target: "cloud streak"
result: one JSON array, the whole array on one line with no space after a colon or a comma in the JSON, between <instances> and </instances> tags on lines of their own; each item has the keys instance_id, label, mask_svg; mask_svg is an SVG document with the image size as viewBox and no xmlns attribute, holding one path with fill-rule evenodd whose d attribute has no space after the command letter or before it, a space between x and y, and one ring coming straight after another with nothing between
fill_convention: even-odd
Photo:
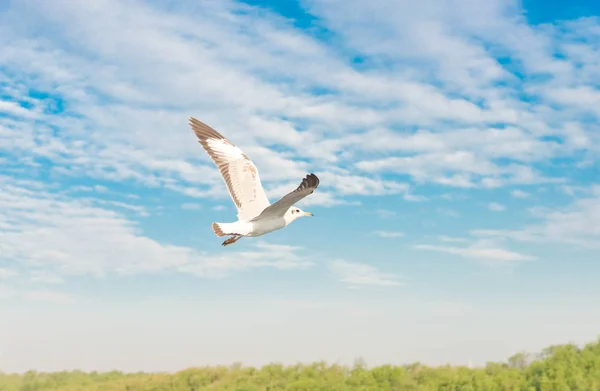
<instances>
[{"instance_id":1,"label":"cloud streak","mask_svg":"<svg viewBox=\"0 0 600 391\"><path fill-rule=\"evenodd\" d=\"M545 242L564 243L590 249L600 249L600 186L596 185L587 188L587 195L576 198L570 206L559 208L543 208L532 211L540 222L526 226L521 229L503 230L478 229L472 231L474 235L485 238L493 238L510 239L522 242L536 242L541 243Z\"/></svg>"},{"instance_id":2,"label":"cloud streak","mask_svg":"<svg viewBox=\"0 0 600 391\"><path fill-rule=\"evenodd\" d=\"M388 273L383 273L379 271L374 267L370 265L362 263L355 263L342 260L337 260L330 263L330 270L339 277L340 281L356 287L364 285L369 285L385 287L399 286L404 284L398 280L398 276Z\"/></svg>"},{"instance_id":3,"label":"cloud streak","mask_svg":"<svg viewBox=\"0 0 600 391\"><path fill-rule=\"evenodd\" d=\"M406 235L402 232L396 231L385 231L377 230L379 231L374 231L374 234L383 238L398 238L403 237Z\"/></svg>"},{"instance_id":4,"label":"cloud streak","mask_svg":"<svg viewBox=\"0 0 600 391\"><path fill-rule=\"evenodd\" d=\"M111 192L110 187L126 183L165 191L185 198L177 204L188 211L201 205L190 198L230 202L221 178L186 126L186 117L194 114L224 133L255 160L268 193L273 200L291 191L308 171L317 172L323 183L318 192L303 201L303 205L337 206L364 205L363 197L400 197L404 202L431 200L448 187L463 191L520 186L506 191L523 201L531 195L526 186L566 184L571 178L552 167L594 165L600 144L595 123L576 119L596 114L598 52L581 41L595 36L596 21L586 20L563 22L544 28L527 24L517 6L498 0L475 6L468 0L422 4L407 13L408 3L362 2L351 0L349 9L336 0L302 3L306 12L318 19L336 40L328 41L297 27L274 12L233 1L216 2L201 7L187 2L167 8L159 4L125 3L107 0L91 8L79 4L47 2L33 8L25 3L11 3L1 17L0 52L1 84L8 87L0 102L0 152L9 177L51 176L58 182L77 182L70 197L51 192L44 183L38 197L31 188L13 185L2 201L10 204L9 236L22 245L9 247L9 257L25 256L30 265L51 264L62 273L101 273L112 271L179 269L199 274L221 273L216 265L208 266L204 255L188 247L165 245L140 233L138 224L126 217L130 211L147 218L151 213L146 207L98 197ZM492 235L526 241L563 236L562 242L591 245L596 234L594 200L581 200L570 209L553 211L542 224L512 231L498 230ZM130 260L118 267L105 260L112 255L88 242L87 250L67 249L68 239L102 234L109 248L128 248L133 242L145 256L131 254ZM256 248L246 254L249 264L220 260L225 269L305 264L293 250L261 264L256 257L269 254ZM486 258L511 259L519 255L490 249L435 246L427 249ZM55 215L54 219L15 208L19 202L30 202L32 210L57 210L72 219L85 219L79 232ZM437 204L430 209L438 215L459 216L455 209ZM398 213L388 207L375 209L380 217L392 217ZM491 211L500 211L506 208L500 202L487 204ZM381 231L377 235L390 238L401 234ZM418 186L428 190L428 195L415 195ZM43 242L30 244L34 232ZM79 193L93 194L87 201ZM508 55L515 63L502 61Z\"/></svg>"},{"instance_id":5,"label":"cloud streak","mask_svg":"<svg viewBox=\"0 0 600 391\"><path fill-rule=\"evenodd\" d=\"M101 208L84 199L75 199L42 189L31 189L23 184L4 179L3 186L4 191L0 195L0 219L3 237L2 260L16 262L33 272L31 278L53 283L61 276L153 273L166 270L173 270L209 278L219 278L234 272L260 267L271 267L279 269L291 269L308 267L313 263L300 253L301 249L296 247L271 245L259 241L249 250L232 252L219 255L200 252L190 247L163 244L142 234L137 223L118 211ZM16 273L1 268L0 276L7 280Z\"/></svg>"},{"instance_id":6,"label":"cloud streak","mask_svg":"<svg viewBox=\"0 0 600 391\"><path fill-rule=\"evenodd\" d=\"M1 106L11 117L2 117L2 138L14 140L7 149L21 163L52 159L56 172L69 177L87 176L110 181L134 181L147 186L160 186L195 197L226 197L217 173L194 142L184 120L193 113L229 136L255 159L268 188L274 189L319 167L324 179L322 205L339 205L343 196L362 195L406 194L410 201L409 183L383 179L372 174L406 174L415 182L465 188L539 184L564 180L547 176L539 165L549 159L573 156L574 152L592 148L597 140L587 129L562 119L564 115L545 105L535 106L515 97L523 90L551 99L554 95L527 78L520 89L512 72L481 44L464 37L470 35L513 52L533 72L550 72L556 79L575 70L566 63L550 59L544 48L548 39L557 39L574 61L584 59L589 69L593 53L573 49L568 37L549 36L510 17L511 8L498 1L486 8L488 24L473 23L470 8L422 5L412 11L421 18L406 20L403 3L391 6L385 14L377 4L353 2L359 14L335 11L337 2L308 3L306 8L369 60L382 56L390 60L393 68L364 72L348 64L347 58L334 54L329 45L290 25L277 15L235 2L217 2L201 9L191 4L166 9L134 3L100 2L93 11L78 4L48 3L27 10L28 18L21 18L26 6L12 3L3 17L7 20L22 20L28 30L7 23L3 30L2 66L12 71L7 82L15 87ZM46 97L28 96L25 84L33 77ZM523 42L506 40L500 30L517 30L525 37ZM410 72L399 71L401 62L414 60L424 65ZM36 34L49 28L56 34L41 41ZM589 26L580 25L572 33L590 34ZM365 29L369 25L380 25L384 30ZM390 156L367 158L374 152ZM355 20L356 15L369 15L369 19ZM252 31L242 28L249 24L257 27ZM567 110L575 104L570 101L562 109ZM551 64L541 69L542 59ZM282 150L266 149L278 145ZM384 39L378 34L388 31Z\"/></svg>"},{"instance_id":7,"label":"cloud streak","mask_svg":"<svg viewBox=\"0 0 600 391\"><path fill-rule=\"evenodd\" d=\"M482 240L463 247L453 246L448 246L425 244L416 245L415 248L419 250L434 251L455 255L484 262L510 262L527 261L536 260L535 256L523 254L505 249L487 241Z\"/></svg>"}]
</instances>

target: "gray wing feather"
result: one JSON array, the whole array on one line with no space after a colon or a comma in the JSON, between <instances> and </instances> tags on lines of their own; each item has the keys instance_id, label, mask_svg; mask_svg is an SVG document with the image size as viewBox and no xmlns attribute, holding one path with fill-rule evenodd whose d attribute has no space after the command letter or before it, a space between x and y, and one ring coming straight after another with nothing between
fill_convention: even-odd
<instances>
[{"instance_id":1,"label":"gray wing feather","mask_svg":"<svg viewBox=\"0 0 600 391\"><path fill-rule=\"evenodd\" d=\"M258 216L254 220L271 217L282 217L290 207L302 199L313 193L320 183L319 179L315 174L311 173L304 178L299 186L293 191L289 193L276 202L272 204L268 207Z\"/></svg>"}]
</instances>

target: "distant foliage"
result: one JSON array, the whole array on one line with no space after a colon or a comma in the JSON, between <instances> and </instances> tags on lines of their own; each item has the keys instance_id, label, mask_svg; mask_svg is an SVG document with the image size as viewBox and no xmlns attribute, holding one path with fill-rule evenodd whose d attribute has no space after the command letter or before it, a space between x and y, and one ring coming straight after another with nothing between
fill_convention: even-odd
<instances>
[{"instance_id":1,"label":"distant foliage","mask_svg":"<svg viewBox=\"0 0 600 391\"><path fill-rule=\"evenodd\" d=\"M367 391L383 390L396 391L587 391L600 391L600 340L581 349L574 345L551 346L535 357L520 353L509 358L506 363L490 363L482 368L471 369L464 367L443 366L434 368L418 364L403 366L384 365L370 369L362 362L357 362L352 368L322 363L307 365L284 366L276 364L265 366L259 369L238 365L187 369L173 374L151 374L143 373L127 374L115 371L106 373L85 373L80 371L49 373L40 373L33 371L20 375L0 373L0 391L199 391L203 390L226 391L274 391L278 390L297 391L313 390L332 391L356 390Z\"/></svg>"}]
</instances>

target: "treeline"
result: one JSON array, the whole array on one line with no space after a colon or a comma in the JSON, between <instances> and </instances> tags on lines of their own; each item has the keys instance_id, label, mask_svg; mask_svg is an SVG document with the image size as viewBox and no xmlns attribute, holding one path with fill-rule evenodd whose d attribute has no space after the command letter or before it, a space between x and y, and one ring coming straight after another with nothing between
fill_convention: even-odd
<instances>
[{"instance_id":1,"label":"treeline","mask_svg":"<svg viewBox=\"0 0 600 391\"><path fill-rule=\"evenodd\" d=\"M274 390L312 390L335 391L349 390L446 391L600 391L600 337L597 342L588 344L583 349L571 344L549 347L536 356L517 354L502 363L489 363L485 367L472 369L461 366L430 367L418 364L399 366L385 365L369 369L359 364L349 367L319 363L292 366L268 365L259 369L237 365L229 367L212 367L188 369L173 374L125 373L115 371L105 373L73 371L68 372L42 373L31 371L21 375L0 373L0 391L189 391L212 390L245 391Z\"/></svg>"}]
</instances>

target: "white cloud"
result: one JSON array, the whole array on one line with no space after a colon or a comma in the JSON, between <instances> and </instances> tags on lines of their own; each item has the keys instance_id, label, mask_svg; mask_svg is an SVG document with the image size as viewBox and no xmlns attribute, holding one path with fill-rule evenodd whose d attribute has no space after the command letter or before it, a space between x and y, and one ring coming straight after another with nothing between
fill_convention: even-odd
<instances>
[{"instance_id":1,"label":"white cloud","mask_svg":"<svg viewBox=\"0 0 600 391\"><path fill-rule=\"evenodd\" d=\"M142 206L118 201L107 200L95 198L89 199L93 203L101 205L109 205L117 207L118 209L122 209L136 212L140 216L146 217L150 215L146 208ZM79 198L82 199L84 198Z\"/></svg>"},{"instance_id":2,"label":"white cloud","mask_svg":"<svg viewBox=\"0 0 600 391\"><path fill-rule=\"evenodd\" d=\"M487 205L489 210L492 211L497 212L506 210L506 208L504 205L494 202L492 202Z\"/></svg>"},{"instance_id":3,"label":"white cloud","mask_svg":"<svg viewBox=\"0 0 600 391\"><path fill-rule=\"evenodd\" d=\"M488 237L509 238L514 240L530 242L543 242L566 243L593 249L600 248L600 186L590 186L586 197L579 197L569 206L561 208L545 208L534 210L534 215L542 221L516 230L488 230L484 229L474 230L473 234L482 237Z\"/></svg>"},{"instance_id":4,"label":"white cloud","mask_svg":"<svg viewBox=\"0 0 600 391\"><path fill-rule=\"evenodd\" d=\"M372 173L407 173L414 181L468 188L553 182L534 167L537 163L593 147L598 141L590 130L549 106L517 99L521 89L550 98L554 95L528 79L518 82L487 47L497 45L524 61L524 66L533 73L543 71L556 75L550 86L576 69L551 57L548 41L558 39L575 61L584 61L586 73L592 73L594 51L582 50L553 32L534 29L514 18L518 10L497 1L485 6L486 22L475 22L471 3L463 8L442 2L415 7L406 18L406 2L385 6L385 13L376 4L352 2L357 14L337 10L337 2L311 3L306 7L364 56L372 71L352 67L344 54L300 30L278 16L237 2L217 2L206 7L178 6L166 9L158 5L105 1L92 10L75 3L47 3L33 8L13 3L3 17L2 66L11 71L5 83L13 86L2 107L21 114L36 113L35 125L26 117L1 119L2 149L10 153L15 163L34 165L39 157L52 160L57 175L139 182L147 186L160 186L192 196L227 198L223 183L187 127L186 116L194 114L223 132L255 159L267 188L275 189L318 168L323 179L321 192L305 202L341 205L345 196L403 194L406 201L424 200L410 193L408 183L372 177ZM49 98L39 99L26 96L28 82L34 78L39 90L51 93ZM391 64L383 69L370 61L385 57ZM70 108L66 113L55 114L58 99ZM523 40L512 40L505 31L518 31ZM577 26L578 34L590 34L589 26ZM35 31L53 31L40 41ZM330 95L311 93L315 88L331 91ZM25 99L32 109L24 109L17 102ZM347 170L355 162L362 173ZM406 59L416 66L405 67Z\"/></svg>"},{"instance_id":5,"label":"white cloud","mask_svg":"<svg viewBox=\"0 0 600 391\"><path fill-rule=\"evenodd\" d=\"M10 144L11 153L21 157L51 158L57 174L117 181L134 181L149 186L162 186L191 195L206 197L227 197L219 175L194 139L186 124L187 115L196 115L227 135L256 161L267 188L281 186L281 181L300 180L312 167L300 159L310 158L321 162L324 189L333 186L336 192L309 200L315 204L319 199L326 205L339 204L333 197L356 194L391 194L406 191L406 184L335 172L338 167L327 164L336 161L335 139L328 143L322 129L326 127L333 131L346 125L358 126L379 121L381 116L362 103L358 104L342 99L334 103L323 97L306 95L305 89L321 85L342 88L352 80L370 81L347 66L344 60L332 57L324 45L304 35L273 15L261 12L261 19L247 6L230 2L195 9L194 18L187 11L182 13L134 4L108 2L98 6L92 17L89 10L76 4L47 4L33 12L15 5L7 13L8 21L26 11L29 23L39 19L42 28L56 28L57 35L67 39L68 44L51 36L43 42L7 25L7 35L16 39L5 43L3 66L15 70L13 85L34 77L39 79L38 88L58 92L71 109L67 115L44 114L38 123L7 121L2 133L17 142ZM84 54L88 48L117 68L103 68ZM292 121L282 121L281 116L309 122L310 131L299 132ZM289 146L290 152L276 152L258 144L275 144ZM52 100L35 101L36 107L47 112ZM342 80L332 80L324 65L330 64ZM191 113L199 107L211 107L207 116ZM271 83L270 77L285 77L289 84ZM257 26L252 32L238 27L249 25ZM133 29L144 32L137 34L122 33ZM358 95L363 92L360 88L348 93ZM115 101L108 104L103 103L106 97ZM60 128L57 135L52 126ZM87 23L76 22L89 18ZM97 30L107 32L99 36Z\"/></svg>"},{"instance_id":6,"label":"white cloud","mask_svg":"<svg viewBox=\"0 0 600 391\"><path fill-rule=\"evenodd\" d=\"M138 225L114 210L104 209L85 199L73 199L39 189L33 190L4 181L3 191L0 195L0 221L3 225L3 239L2 258L5 262L18 261L21 266L34 268L54 276L148 273L169 269L205 277L221 277L235 271L259 267L272 267L280 269L302 268L313 264L298 252L298 248L270 245L253 242L255 248L248 250L232 251L225 254L208 254L188 247L163 244L141 234ZM214 238L215 248L220 248L218 238ZM211 234L209 224L206 233Z\"/></svg>"},{"instance_id":7,"label":"white cloud","mask_svg":"<svg viewBox=\"0 0 600 391\"><path fill-rule=\"evenodd\" d=\"M77 186L74 186L69 189L69 191L77 192L78 191L87 192L106 193L110 190L105 186L99 185L90 186L81 185Z\"/></svg>"},{"instance_id":8,"label":"white cloud","mask_svg":"<svg viewBox=\"0 0 600 391\"><path fill-rule=\"evenodd\" d=\"M515 198L528 198L530 195L530 193L520 190L516 189L518 190L515 190L511 191L511 196Z\"/></svg>"},{"instance_id":9,"label":"white cloud","mask_svg":"<svg viewBox=\"0 0 600 391\"><path fill-rule=\"evenodd\" d=\"M402 232L394 231L387 231L377 230L379 231L374 231L374 235L375 234L383 238L396 238L403 237L406 235Z\"/></svg>"},{"instance_id":10,"label":"white cloud","mask_svg":"<svg viewBox=\"0 0 600 391\"><path fill-rule=\"evenodd\" d=\"M12 115L20 117L30 117L35 116L33 112L23 107L22 107L14 102L8 101L0 100L0 113Z\"/></svg>"},{"instance_id":11,"label":"white cloud","mask_svg":"<svg viewBox=\"0 0 600 391\"><path fill-rule=\"evenodd\" d=\"M459 237L452 237L443 235L439 237L439 240L445 242L468 242L468 239Z\"/></svg>"},{"instance_id":12,"label":"white cloud","mask_svg":"<svg viewBox=\"0 0 600 391\"><path fill-rule=\"evenodd\" d=\"M379 217L384 218L391 218L395 216L396 216L397 213L394 211L389 210L385 209L379 209L375 210L375 212Z\"/></svg>"},{"instance_id":13,"label":"white cloud","mask_svg":"<svg viewBox=\"0 0 600 391\"><path fill-rule=\"evenodd\" d=\"M302 248L293 246L279 245L274 245L258 241L255 245L256 250L248 250L227 254L214 254L199 259L195 262L188 262L178 267L177 270L203 277L220 278L225 276L233 272L243 271L255 268L263 268L268 267L281 270L302 269L312 266L313 262L305 257L296 253Z\"/></svg>"},{"instance_id":14,"label":"white cloud","mask_svg":"<svg viewBox=\"0 0 600 391\"><path fill-rule=\"evenodd\" d=\"M491 188L511 184L531 184L564 181L560 178L547 178L532 168L521 164L499 165L490 159L481 158L481 152L449 151L447 152L423 153L416 155L404 157L390 157L378 160L360 161L356 165L360 170L371 173L378 172L385 172L404 173L410 175L416 182L431 182L448 186L469 188L478 186ZM507 158L508 154L501 157Z\"/></svg>"},{"instance_id":15,"label":"white cloud","mask_svg":"<svg viewBox=\"0 0 600 391\"><path fill-rule=\"evenodd\" d=\"M319 176L322 181L335 188L337 193L344 195L382 195L403 193L408 190L408 184L392 181L368 177L363 177L349 174L337 171L340 173L331 174L326 172Z\"/></svg>"},{"instance_id":16,"label":"white cloud","mask_svg":"<svg viewBox=\"0 0 600 391\"><path fill-rule=\"evenodd\" d=\"M536 260L536 257L528 255L522 254L499 247L492 242L486 241L479 241L465 247L445 246L424 244L416 245L416 249L441 252L481 261L502 262L510 262Z\"/></svg>"},{"instance_id":17,"label":"white cloud","mask_svg":"<svg viewBox=\"0 0 600 391\"><path fill-rule=\"evenodd\" d=\"M340 278L340 281L347 283L353 286L367 285L384 286L395 286L404 285L398 281L398 276L393 274L383 273L379 271L371 265L360 263L354 263L342 260L337 260L330 263L330 270Z\"/></svg>"},{"instance_id":18,"label":"white cloud","mask_svg":"<svg viewBox=\"0 0 600 391\"><path fill-rule=\"evenodd\" d=\"M555 180L531 169L530 165L560 156L569 156L574 150L590 148L599 141L593 137L594 132L571 121L573 117L565 107L555 110L544 104L520 101L512 95L518 90L515 78L493 56L488 47L496 45L520 60L531 74L546 73L553 76L548 85L581 77L569 61L584 62L588 71L598 62L598 55L585 44L585 62L574 56L556 61L550 48L560 47L573 48L570 39L593 32L580 29L572 35L561 35L562 31L546 26L539 29L526 25L518 15L519 9L501 1L488 2L483 8L487 14L484 18L469 0L457 3L437 2L411 7L405 2L384 5L377 1L368 3L353 1L343 11L338 0L325 2L310 2L312 11L323 17L327 26L339 32L348 42L367 56L384 57L389 63L397 65L395 72L405 69L404 60L420 66L411 67L411 76L418 75L424 80L438 80L445 92L454 91L468 100L479 101L485 109L471 111L457 121L464 124L462 128L444 129L419 121L403 112L410 126L422 125L422 129L409 132L392 132L382 128L369 131L370 138L358 135L351 141L368 149L398 152L403 155L359 162L358 167L369 172L399 172L409 174L416 180L463 187L481 186L496 187L511 184L531 184ZM526 78L517 83L530 93L545 92L536 89L540 83ZM492 128L475 122L503 122L504 128ZM426 101L428 97L423 94L413 94ZM585 86L596 95L596 87ZM463 116L469 111L459 110ZM542 139L549 135L557 138ZM501 87L496 81L505 82Z\"/></svg>"},{"instance_id":19,"label":"white cloud","mask_svg":"<svg viewBox=\"0 0 600 391\"><path fill-rule=\"evenodd\" d=\"M420 195L410 194L408 193L403 196L404 200L411 202L418 202L427 201L428 199L427 197Z\"/></svg>"},{"instance_id":20,"label":"white cloud","mask_svg":"<svg viewBox=\"0 0 600 391\"><path fill-rule=\"evenodd\" d=\"M330 207L336 205L345 205L352 204L356 205L358 203L354 202L345 201L335 197L332 193L317 189L314 193L298 202L297 206L298 205L304 207L313 205L317 205L325 207ZM275 202L279 199L286 194L282 194L278 197L273 197L270 202Z\"/></svg>"}]
</instances>

